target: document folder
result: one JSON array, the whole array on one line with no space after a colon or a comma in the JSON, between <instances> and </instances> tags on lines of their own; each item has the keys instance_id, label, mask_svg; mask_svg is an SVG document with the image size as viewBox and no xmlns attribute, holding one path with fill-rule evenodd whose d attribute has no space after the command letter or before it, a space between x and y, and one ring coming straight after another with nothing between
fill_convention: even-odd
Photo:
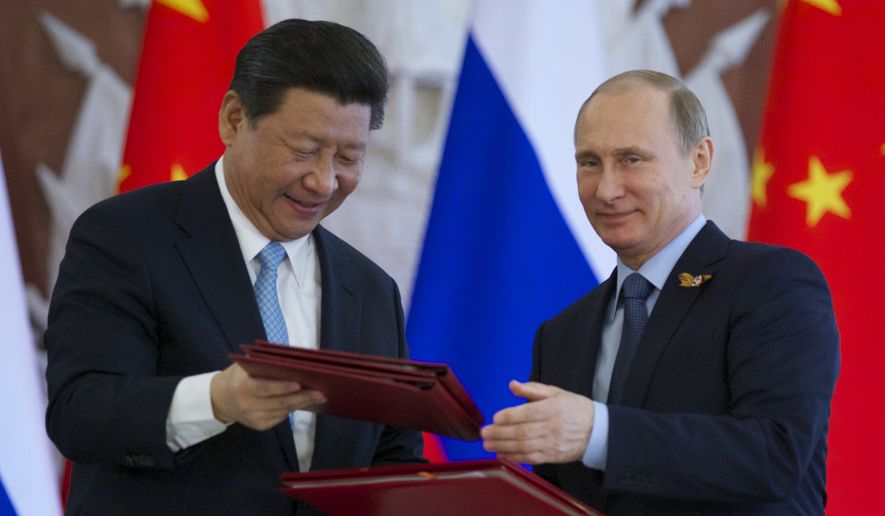
<instances>
[{"instance_id":1,"label":"document folder","mask_svg":"<svg viewBox=\"0 0 885 516\"><path fill-rule=\"evenodd\" d=\"M315 350L283 346L262 341L242 346L245 355L230 354L233 361L239 363L252 377L296 381L306 388L318 390L325 395L327 402L308 410L339 416L384 423L393 426L412 428L467 440L478 440L483 416L465 389L447 365L329 350Z\"/></svg>"},{"instance_id":2,"label":"document folder","mask_svg":"<svg viewBox=\"0 0 885 516\"><path fill-rule=\"evenodd\" d=\"M411 514L426 516L475 515L479 516L514 515L552 516L557 515L597 515L601 514L515 463L506 459L345 469L298 473L286 473L281 476L282 491L332 516L358 514L368 516L381 516Z\"/></svg>"}]
</instances>

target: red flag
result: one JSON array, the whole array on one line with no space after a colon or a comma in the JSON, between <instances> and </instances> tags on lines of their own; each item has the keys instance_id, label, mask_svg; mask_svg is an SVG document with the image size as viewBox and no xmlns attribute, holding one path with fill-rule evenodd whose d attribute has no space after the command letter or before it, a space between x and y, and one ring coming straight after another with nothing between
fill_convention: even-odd
<instances>
[{"instance_id":1,"label":"red flag","mask_svg":"<svg viewBox=\"0 0 885 516\"><path fill-rule=\"evenodd\" d=\"M885 3L862 0L791 0L783 13L777 45L765 119L753 167L753 207L748 239L785 245L805 252L818 263L830 283L841 337L842 364L832 407L828 463L828 511L832 514L865 514L880 505L881 488L885 485L885 413L881 403L885 396L885 351L878 325L885 288L881 269L885 259L885 202L880 198L885 189L885 41Z\"/></svg>"},{"instance_id":2,"label":"red flag","mask_svg":"<svg viewBox=\"0 0 885 516\"><path fill-rule=\"evenodd\" d=\"M218 135L218 111L231 79L237 53L247 40L263 28L263 19L259 0L154 0L148 13L141 59L136 81L134 99L118 189L124 191L159 182L185 178L221 155L224 149Z\"/></svg>"}]
</instances>

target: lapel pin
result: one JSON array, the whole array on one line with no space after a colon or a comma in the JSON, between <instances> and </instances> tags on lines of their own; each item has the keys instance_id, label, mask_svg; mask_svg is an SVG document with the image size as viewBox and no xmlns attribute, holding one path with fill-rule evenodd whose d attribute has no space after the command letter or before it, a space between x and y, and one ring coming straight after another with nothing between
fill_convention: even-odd
<instances>
[{"instance_id":1,"label":"lapel pin","mask_svg":"<svg viewBox=\"0 0 885 516\"><path fill-rule=\"evenodd\" d=\"M685 288L695 288L700 286L711 279L712 279L712 274L707 274L693 275L689 273L682 273L678 275L679 282L679 286Z\"/></svg>"}]
</instances>

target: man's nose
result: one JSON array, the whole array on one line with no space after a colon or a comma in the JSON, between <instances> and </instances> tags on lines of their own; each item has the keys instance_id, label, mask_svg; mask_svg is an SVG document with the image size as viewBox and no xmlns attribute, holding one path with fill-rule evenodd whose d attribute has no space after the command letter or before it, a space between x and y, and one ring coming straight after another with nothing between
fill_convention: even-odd
<instances>
[{"instance_id":1,"label":"man's nose","mask_svg":"<svg viewBox=\"0 0 885 516\"><path fill-rule=\"evenodd\" d=\"M337 180L337 176L335 171L334 158L323 154L317 157L312 166L311 172L305 176L303 183L305 187L320 197L327 197L333 194L338 187Z\"/></svg>"},{"instance_id":2,"label":"man's nose","mask_svg":"<svg viewBox=\"0 0 885 516\"><path fill-rule=\"evenodd\" d=\"M623 179L620 173L611 166L605 165L600 175L596 190L596 197L603 202L611 202L623 195Z\"/></svg>"}]
</instances>

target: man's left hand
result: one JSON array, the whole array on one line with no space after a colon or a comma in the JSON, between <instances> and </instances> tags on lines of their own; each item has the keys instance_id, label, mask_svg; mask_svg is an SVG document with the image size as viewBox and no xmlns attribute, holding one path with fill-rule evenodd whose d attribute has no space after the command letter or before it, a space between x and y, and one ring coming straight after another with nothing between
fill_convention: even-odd
<instances>
[{"instance_id":1,"label":"man's left hand","mask_svg":"<svg viewBox=\"0 0 885 516\"><path fill-rule=\"evenodd\" d=\"M535 382L520 383L514 380L508 385L513 395L527 399L527 404L502 410L495 414L492 425L484 427L481 432L485 450L510 458L518 462L531 464L548 463L565 463L581 459L588 443L594 420L594 404L589 398L553 386Z\"/></svg>"}]
</instances>

